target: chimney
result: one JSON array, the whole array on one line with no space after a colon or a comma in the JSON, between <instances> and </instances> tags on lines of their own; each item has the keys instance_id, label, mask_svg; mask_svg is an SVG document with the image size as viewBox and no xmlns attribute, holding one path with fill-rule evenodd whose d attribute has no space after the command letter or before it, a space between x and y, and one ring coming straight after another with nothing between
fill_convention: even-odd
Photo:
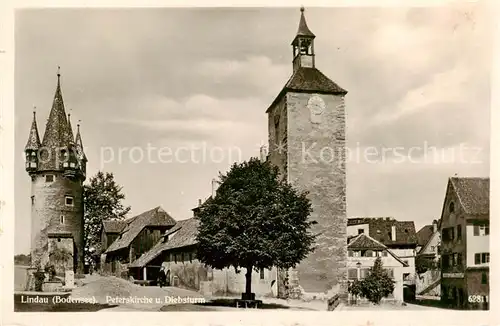
<instances>
[{"instance_id":1,"label":"chimney","mask_svg":"<svg viewBox=\"0 0 500 326\"><path fill-rule=\"evenodd\" d=\"M266 145L262 145L260 148L260 160L261 162L265 162L267 159L267 150Z\"/></svg>"},{"instance_id":2,"label":"chimney","mask_svg":"<svg viewBox=\"0 0 500 326\"><path fill-rule=\"evenodd\" d=\"M198 207L200 207L202 203L202 199L198 199Z\"/></svg>"},{"instance_id":3,"label":"chimney","mask_svg":"<svg viewBox=\"0 0 500 326\"><path fill-rule=\"evenodd\" d=\"M219 183L215 178L213 179L212 180L212 197L215 197L216 193Z\"/></svg>"},{"instance_id":4,"label":"chimney","mask_svg":"<svg viewBox=\"0 0 500 326\"><path fill-rule=\"evenodd\" d=\"M392 241L396 241L396 227L394 224L391 228L391 239Z\"/></svg>"},{"instance_id":5,"label":"chimney","mask_svg":"<svg viewBox=\"0 0 500 326\"><path fill-rule=\"evenodd\" d=\"M438 221L434 220L432 225L433 227L433 233L436 233L437 231L437 222Z\"/></svg>"}]
</instances>

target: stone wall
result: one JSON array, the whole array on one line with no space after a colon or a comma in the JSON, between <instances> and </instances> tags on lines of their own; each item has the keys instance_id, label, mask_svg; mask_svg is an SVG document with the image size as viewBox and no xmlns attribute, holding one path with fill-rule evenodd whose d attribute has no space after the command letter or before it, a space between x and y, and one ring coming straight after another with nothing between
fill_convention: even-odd
<instances>
[{"instance_id":1,"label":"stone wall","mask_svg":"<svg viewBox=\"0 0 500 326\"><path fill-rule=\"evenodd\" d=\"M74 246L72 238L49 238L49 262L54 265L57 274L64 274L68 270L74 271L74 259L73 252ZM64 257L55 257L55 255L50 255L56 251L60 252L56 255L61 255L64 251L67 255L66 259L63 260Z\"/></svg>"},{"instance_id":2,"label":"stone wall","mask_svg":"<svg viewBox=\"0 0 500 326\"><path fill-rule=\"evenodd\" d=\"M194 290L201 291L204 283L209 282L211 291L214 295L224 296L239 295L245 291L245 277L246 269L243 268L239 273L235 272L234 268L228 268L221 270L216 270L201 264L197 259L190 261L170 261L162 263L166 271L170 271L170 281L171 285ZM276 269L264 270L264 279L260 278L260 272L256 271L252 272L252 291L258 296L276 296Z\"/></svg>"},{"instance_id":3,"label":"stone wall","mask_svg":"<svg viewBox=\"0 0 500 326\"><path fill-rule=\"evenodd\" d=\"M327 292L336 293L345 291L346 281L347 240L346 231L347 226L346 205L345 120L344 97L340 96L318 94L296 93L288 93L286 97L287 115L287 178L290 183L301 190L308 191L313 210L310 218L318 223L311 230L319 235L316 242L316 250L297 266L299 283L305 292L314 293L322 293ZM308 101L312 94L322 98L326 107L320 115L313 118L308 107Z\"/></svg>"},{"instance_id":4,"label":"stone wall","mask_svg":"<svg viewBox=\"0 0 500 326\"><path fill-rule=\"evenodd\" d=\"M440 284L432 288L428 287L435 283L441 279L441 269L436 269L434 270L427 270L425 273L417 274L416 281L416 294L419 295L435 296L440 297Z\"/></svg>"},{"instance_id":5,"label":"stone wall","mask_svg":"<svg viewBox=\"0 0 500 326\"><path fill-rule=\"evenodd\" d=\"M77 263L76 267L78 272L83 272L84 245L83 242L83 191L81 181L68 179L59 172L44 172L32 176L32 182L31 193L32 197L31 228L31 252L32 262L34 265L39 264L43 267L48 263L48 234L49 230L55 232L70 232L75 242L75 252ZM73 196L74 206L66 206L65 201L65 195ZM45 176L49 174L54 176L53 182L46 182ZM64 223L61 223L61 216L64 216Z\"/></svg>"}]
</instances>

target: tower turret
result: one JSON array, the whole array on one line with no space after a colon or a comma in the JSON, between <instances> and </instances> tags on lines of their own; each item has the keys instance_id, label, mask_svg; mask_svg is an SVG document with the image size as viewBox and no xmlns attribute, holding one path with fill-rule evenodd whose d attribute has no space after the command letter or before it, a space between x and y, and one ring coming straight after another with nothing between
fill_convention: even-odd
<instances>
[{"instance_id":1,"label":"tower turret","mask_svg":"<svg viewBox=\"0 0 500 326\"><path fill-rule=\"evenodd\" d=\"M297 32L296 36L292 42L293 52L293 62L294 72L301 67L314 68L315 66L314 42L315 36L311 31L307 25L304 13L305 9L301 6L301 15Z\"/></svg>"},{"instance_id":2,"label":"tower turret","mask_svg":"<svg viewBox=\"0 0 500 326\"><path fill-rule=\"evenodd\" d=\"M43 268L50 264L56 267L57 272L63 273L68 269L83 273L84 253L83 228L83 182L85 178L85 172L81 168L78 150L77 139L81 145L81 137L78 133L75 141L69 115L66 115L61 88L61 76L58 70L57 77L57 84L52 105L41 144L38 135L35 114L33 120L28 142L25 149L27 159L26 168L31 177L31 254L33 266L39 266ZM68 253L66 261L61 261L57 258L61 254L53 255L57 251L64 251Z\"/></svg>"},{"instance_id":3,"label":"tower turret","mask_svg":"<svg viewBox=\"0 0 500 326\"><path fill-rule=\"evenodd\" d=\"M33 118L27 143L24 150L26 155L25 162L25 166L26 170L30 173L36 171L38 167L38 152L41 146L36 120L36 112L34 108L33 113Z\"/></svg>"},{"instance_id":4,"label":"tower turret","mask_svg":"<svg viewBox=\"0 0 500 326\"><path fill-rule=\"evenodd\" d=\"M87 158L84 152L84 148L81 136L80 129L80 124L77 124L77 132L75 140L75 147L76 157L78 161L78 164L82 174L83 178L85 178L86 174L86 168Z\"/></svg>"}]
</instances>

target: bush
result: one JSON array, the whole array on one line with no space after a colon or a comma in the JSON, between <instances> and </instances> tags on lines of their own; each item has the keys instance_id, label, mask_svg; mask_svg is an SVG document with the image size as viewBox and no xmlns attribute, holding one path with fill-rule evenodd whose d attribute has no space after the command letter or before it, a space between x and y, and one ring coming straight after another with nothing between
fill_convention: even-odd
<instances>
[{"instance_id":1,"label":"bush","mask_svg":"<svg viewBox=\"0 0 500 326\"><path fill-rule=\"evenodd\" d=\"M435 262L433 258L431 258L423 256L417 256L415 262L416 272L419 274L425 273L428 269L429 270L439 269L440 265L440 261Z\"/></svg>"},{"instance_id":2,"label":"bush","mask_svg":"<svg viewBox=\"0 0 500 326\"><path fill-rule=\"evenodd\" d=\"M35 281L35 291L41 292L42 290L43 283L45 279L45 274L43 270L37 269L36 273L35 271L34 273Z\"/></svg>"},{"instance_id":3,"label":"bush","mask_svg":"<svg viewBox=\"0 0 500 326\"><path fill-rule=\"evenodd\" d=\"M379 304L382 298L387 297L394 292L394 282L383 267L380 257L377 257L373 266L370 271L370 273L364 280L356 280L350 285L348 290L352 295L364 297L374 304Z\"/></svg>"}]
</instances>

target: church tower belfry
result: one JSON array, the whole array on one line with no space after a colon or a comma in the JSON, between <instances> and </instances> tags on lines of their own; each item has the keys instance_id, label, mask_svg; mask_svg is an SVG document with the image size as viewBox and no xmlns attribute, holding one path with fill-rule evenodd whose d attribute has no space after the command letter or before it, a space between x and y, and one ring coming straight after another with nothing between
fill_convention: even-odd
<instances>
[{"instance_id":1,"label":"church tower belfry","mask_svg":"<svg viewBox=\"0 0 500 326\"><path fill-rule=\"evenodd\" d=\"M33 120L25 148L26 170L31 178L31 257L33 267L45 268L48 264L54 265L57 271L63 273L68 269L78 272L83 272L84 258L83 215L83 182L85 178L85 172L86 158L84 154L79 131L75 140L73 133L70 121L70 115L66 115L61 88L61 75L58 69L57 78L57 85L42 141L40 142L36 120L36 112L33 113ZM66 251L66 261L61 261L52 254L57 251Z\"/></svg>"},{"instance_id":2,"label":"church tower belfry","mask_svg":"<svg viewBox=\"0 0 500 326\"><path fill-rule=\"evenodd\" d=\"M308 27L303 8L301 8L299 26L295 37L292 42L293 58L293 70L291 76L266 112L268 116L268 137L269 159L272 164L278 167L281 177L300 191L307 191L313 210L309 218L317 223L312 227L311 232L318 235L316 239L315 250L293 269L278 272L278 295L284 295L283 279L288 278L288 294L299 297L305 293L322 296L326 293L330 297L334 294L342 294L346 292L347 272L347 250L346 179L346 166L345 149L346 139L345 106L344 98L347 92L321 72L316 65L314 43L316 37Z\"/></svg>"},{"instance_id":3,"label":"church tower belfry","mask_svg":"<svg viewBox=\"0 0 500 326\"><path fill-rule=\"evenodd\" d=\"M304 7L300 7L301 15L298 28L297 33L294 39L291 44L293 49L293 64L294 72L301 67L315 68L315 62L314 43L315 35L311 31L307 25L304 13L305 9Z\"/></svg>"}]
</instances>

